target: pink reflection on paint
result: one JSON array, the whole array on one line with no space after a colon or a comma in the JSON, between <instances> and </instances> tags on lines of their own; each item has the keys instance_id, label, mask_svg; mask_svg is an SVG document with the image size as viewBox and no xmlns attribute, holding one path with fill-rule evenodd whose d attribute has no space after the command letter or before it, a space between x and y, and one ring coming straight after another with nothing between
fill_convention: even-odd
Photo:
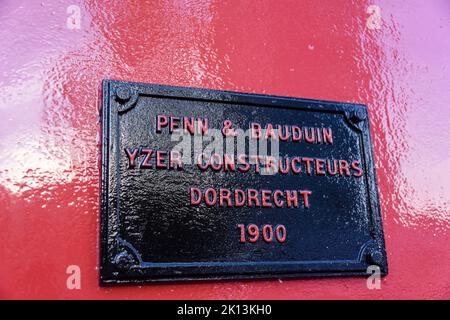
<instances>
[{"instance_id":1,"label":"pink reflection on paint","mask_svg":"<svg viewBox=\"0 0 450 320\"><path fill-rule=\"evenodd\" d=\"M447 33L450 28L450 6L447 0L430 2L414 1L406 3L387 1L379 2L389 32L384 32L380 42L386 58L386 65L377 76L382 78L383 83L390 83L387 93L387 121L385 130L393 159L398 170L393 180L395 191L393 195L393 204L396 208L397 221L407 226L433 228L437 231L446 231L450 225L450 150L450 117L447 116L450 111L450 38Z\"/></svg>"}]
</instances>

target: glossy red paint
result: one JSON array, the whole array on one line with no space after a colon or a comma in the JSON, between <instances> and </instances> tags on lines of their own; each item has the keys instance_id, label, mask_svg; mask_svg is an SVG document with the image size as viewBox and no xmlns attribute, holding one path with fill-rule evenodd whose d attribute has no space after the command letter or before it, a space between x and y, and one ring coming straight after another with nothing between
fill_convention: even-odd
<instances>
[{"instance_id":1,"label":"glossy red paint","mask_svg":"<svg viewBox=\"0 0 450 320\"><path fill-rule=\"evenodd\" d=\"M117 1L104 5L97 1L35 1L5 0L0 6L0 298L120 298L159 299L163 298L306 299L360 298L367 299L396 298L450 298L450 6L448 1L299 1ZM100 288L98 284L99 170L99 135L98 88L103 78L270 94L365 103L369 106L390 272L382 281L382 290L368 290L364 278L207 283ZM68 265L78 265L81 269L81 290L69 290L66 286ZM71 5L80 7L80 29L74 29L76 16ZM372 4L381 9L381 24L375 9Z\"/></svg>"}]
</instances>

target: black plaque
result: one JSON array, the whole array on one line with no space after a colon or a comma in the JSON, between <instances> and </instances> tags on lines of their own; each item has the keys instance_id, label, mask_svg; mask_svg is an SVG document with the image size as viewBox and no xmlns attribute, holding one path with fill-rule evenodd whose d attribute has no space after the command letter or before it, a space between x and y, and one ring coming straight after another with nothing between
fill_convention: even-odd
<instances>
[{"instance_id":1,"label":"black plaque","mask_svg":"<svg viewBox=\"0 0 450 320\"><path fill-rule=\"evenodd\" d=\"M251 94L104 80L102 89L101 244L100 284L136 283L193 280L274 278L324 276L367 276L367 267L377 265L382 275L387 274L387 263L378 196L367 109L365 105ZM176 149L180 142L175 139L177 128L194 139L200 138L202 148L206 146L213 131L236 140L248 132L246 152L204 153ZM279 151L276 158L257 157L249 142L266 143L270 151L278 144ZM180 163L180 155L191 157L193 163ZM256 154L262 154L259 144Z\"/></svg>"}]
</instances>

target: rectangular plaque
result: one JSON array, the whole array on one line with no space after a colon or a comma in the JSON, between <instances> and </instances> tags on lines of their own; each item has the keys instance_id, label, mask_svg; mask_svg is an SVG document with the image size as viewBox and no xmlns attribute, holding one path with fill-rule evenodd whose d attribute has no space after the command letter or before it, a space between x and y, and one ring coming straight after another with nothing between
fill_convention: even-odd
<instances>
[{"instance_id":1,"label":"rectangular plaque","mask_svg":"<svg viewBox=\"0 0 450 320\"><path fill-rule=\"evenodd\" d=\"M104 80L102 89L101 244L100 284L136 283L193 280L274 278L324 276L367 276L367 268L373 264L384 276L387 272L387 264L367 110L365 105L251 94Z\"/></svg>"}]
</instances>

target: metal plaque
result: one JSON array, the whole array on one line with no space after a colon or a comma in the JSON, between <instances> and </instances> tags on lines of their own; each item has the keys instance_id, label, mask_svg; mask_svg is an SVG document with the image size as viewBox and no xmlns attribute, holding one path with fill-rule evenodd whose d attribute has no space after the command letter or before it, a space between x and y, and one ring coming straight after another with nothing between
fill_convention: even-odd
<instances>
[{"instance_id":1,"label":"metal plaque","mask_svg":"<svg viewBox=\"0 0 450 320\"><path fill-rule=\"evenodd\" d=\"M369 267L383 275L388 272L367 110L366 105L251 94L104 80L102 87L101 241L100 284L139 283L168 281L273 278L324 276L367 276Z\"/></svg>"}]
</instances>

